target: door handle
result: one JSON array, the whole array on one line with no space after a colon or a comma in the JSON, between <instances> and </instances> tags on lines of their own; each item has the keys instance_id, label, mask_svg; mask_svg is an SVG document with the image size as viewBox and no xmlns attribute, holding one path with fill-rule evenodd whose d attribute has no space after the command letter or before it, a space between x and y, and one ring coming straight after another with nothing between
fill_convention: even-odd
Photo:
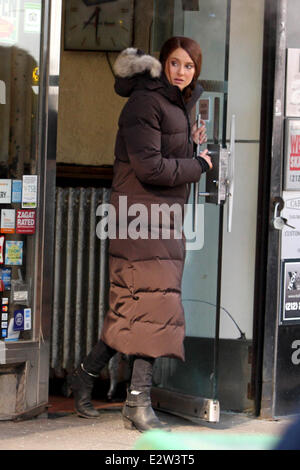
<instances>
[{"instance_id":1,"label":"door handle","mask_svg":"<svg viewBox=\"0 0 300 470\"><path fill-rule=\"evenodd\" d=\"M214 165L212 170L206 174L206 192L199 192L199 182L194 183L193 190L193 230L196 231L197 225L198 201L198 197L201 196L207 197L207 202L214 203L219 205L228 201L227 214L227 232L231 233L232 227L234 191L235 163L235 115L232 115L231 121L230 138L230 142L225 149L219 144L215 143L206 145L212 157L214 157ZM201 117L199 113L197 120L197 125L199 128ZM197 149L197 156L200 152L200 147L198 144Z\"/></svg>"},{"instance_id":2,"label":"door handle","mask_svg":"<svg viewBox=\"0 0 300 470\"><path fill-rule=\"evenodd\" d=\"M232 229L233 206L234 192L234 186L235 164L235 115L232 115L231 121L230 140L230 145L228 151L228 169L227 192L228 205L227 209L227 232L230 233Z\"/></svg>"},{"instance_id":3,"label":"door handle","mask_svg":"<svg viewBox=\"0 0 300 470\"><path fill-rule=\"evenodd\" d=\"M199 186L199 182L195 182L193 185L193 232L195 233L197 229L198 217L198 206ZM197 127L198 129L201 125L201 114L199 113L197 117ZM201 152L200 148L200 144L197 145L196 155L198 156Z\"/></svg>"},{"instance_id":4,"label":"door handle","mask_svg":"<svg viewBox=\"0 0 300 470\"><path fill-rule=\"evenodd\" d=\"M283 230L284 226L286 226L293 229L297 228L287 223L289 221L285 218L280 216L279 214L281 211L280 206L282 209L282 206L280 202L275 202L274 214L273 223L274 228L278 230Z\"/></svg>"}]
</instances>

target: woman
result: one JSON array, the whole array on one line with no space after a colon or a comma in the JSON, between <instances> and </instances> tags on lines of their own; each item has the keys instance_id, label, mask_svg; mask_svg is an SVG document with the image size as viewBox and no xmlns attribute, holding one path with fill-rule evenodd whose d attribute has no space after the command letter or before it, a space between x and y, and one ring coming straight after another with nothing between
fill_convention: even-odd
<instances>
[{"instance_id":1,"label":"woman","mask_svg":"<svg viewBox=\"0 0 300 470\"><path fill-rule=\"evenodd\" d=\"M197 129L196 124L191 128L188 114L201 94L201 88L197 81L201 68L202 55L199 45L193 40L182 37L173 37L162 46L160 61L133 48L127 49L120 54L114 65L116 76L115 90L119 95L129 98L121 113L115 149L114 175L110 202L119 214L121 196L126 198L127 206L138 203L143 204L149 215L152 208L162 204L183 209L188 200L190 183L199 181L201 174L211 168L212 164L206 149L199 157L193 158L193 144L206 141L205 126ZM110 279L110 306L104 321L101 338L74 374L72 387L75 398L75 407L78 414L85 417L95 417L100 414L92 407L91 398L93 378L117 351L134 356L132 376L126 402L122 412L125 425L142 431L163 426L156 416L151 406L150 393L152 382L152 369L155 358L165 356L184 359L183 343L185 330L183 309L181 301L181 284L185 254L184 237L175 237L174 217L170 211L170 236L167 240L161 236L161 224L148 219L143 222L150 237L133 238L129 236L111 239L109 247ZM125 229L121 222L124 214L120 214L117 223L117 228ZM132 220L129 216L126 222L128 226Z\"/></svg>"}]
</instances>

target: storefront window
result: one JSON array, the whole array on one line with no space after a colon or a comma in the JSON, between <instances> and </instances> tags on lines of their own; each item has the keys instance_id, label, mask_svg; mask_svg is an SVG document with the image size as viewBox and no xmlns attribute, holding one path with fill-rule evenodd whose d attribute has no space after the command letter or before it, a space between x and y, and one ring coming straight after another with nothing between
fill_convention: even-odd
<instances>
[{"instance_id":1,"label":"storefront window","mask_svg":"<svg viewBox=\"0 0 300 470\"><path fill-rule=\"evenodd\" d=\"M34 0L1 0L0 5L0 214L1 227L0 234L0 271L1 341L21 341L34 339L34 302L36 230L38 218L38 183L38 143L39 69L42 2Z\"/></svg>"}]
</instances>

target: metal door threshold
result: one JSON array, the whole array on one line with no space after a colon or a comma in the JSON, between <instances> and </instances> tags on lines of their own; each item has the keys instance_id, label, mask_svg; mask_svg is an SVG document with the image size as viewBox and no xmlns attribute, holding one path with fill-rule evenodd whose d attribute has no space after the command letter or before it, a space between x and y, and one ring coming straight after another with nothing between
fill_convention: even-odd
<instances>
[{"instance_id":1,"label":"metal door threshold","mask_svg":"<svg viewBox=\"0 0 300 470\"><path fill-rule=\"evenodd\" d=\"M212 422L219 422L220 416L220 410L219 401L214 399L194 396L168 390L162 388L152 387L151 394L152 404L155 409L179 416L194 422L199 422L203 421Z\"/></svg>"}]
</instances>

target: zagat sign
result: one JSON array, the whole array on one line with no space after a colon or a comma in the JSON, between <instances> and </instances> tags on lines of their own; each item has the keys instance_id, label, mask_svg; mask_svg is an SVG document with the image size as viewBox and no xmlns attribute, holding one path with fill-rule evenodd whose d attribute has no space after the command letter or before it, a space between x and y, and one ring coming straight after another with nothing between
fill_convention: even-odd
<instances>
[{"instance_id":1,"label":"zagat sign","mask_svg":"<svg viewBox=\"0 0 300 470\"><path fill-rule=\"evenodd\" d=\"M36 220L36 214L34 210L25 210L19 209L18 211L17 209L16 226L16 233L30 234L34 234L35 232Z\"/></svg>"}]
</instances>

